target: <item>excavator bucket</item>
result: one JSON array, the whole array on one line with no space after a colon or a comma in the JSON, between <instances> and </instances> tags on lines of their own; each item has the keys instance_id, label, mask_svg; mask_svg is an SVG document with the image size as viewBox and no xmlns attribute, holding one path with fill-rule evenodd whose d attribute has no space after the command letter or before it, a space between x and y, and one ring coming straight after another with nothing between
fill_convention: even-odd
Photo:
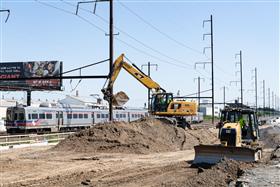
<instances>
[{"instance_id":1,"label":"excavator bucket","mask_svg":"<svg viewBox=\"0 0 280 187\"><path fill-rule=\"evenodd\" d=\"M194 147L195 151L195 157L193 163L194 164L204 163L209 164L214 164L218 162L225 157L229 159L246 162L253 162L258 161L261 157L261 148L235 147L216 145L198 145Z\"/></svg>"},{"instance_id":2,"label":"excavator bucket","mask_svg":"<svg viewBox=\"0 0 280 187\"><path fill-rule=\"evenodd\" d=\"M121 91L119 92L113 96L113 100L112 102L113 106L122 106L128 102L129 98L126 94L125 92Z\"/></svg>"}]
</instances>

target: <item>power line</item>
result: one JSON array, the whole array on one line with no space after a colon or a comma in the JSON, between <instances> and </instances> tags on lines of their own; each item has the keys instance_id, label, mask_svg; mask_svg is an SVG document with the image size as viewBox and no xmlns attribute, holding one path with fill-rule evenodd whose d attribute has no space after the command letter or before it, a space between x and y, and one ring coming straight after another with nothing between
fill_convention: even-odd
<instances>
[{"instance_id":1,"label":"power line","mask_svg":"<svg viewBox=\"0 0 280 187\"><path fill-rule=\"evenodd\" d=\"M118 0L119 4L132 14L144 23L159 33L167 38L180 46L192 51L198 54L204 55L203 53L198 50L188 46L174 38L160 30L160 29L154 26L154 24L152 24L146 20L138 14L128 7L123 3L122 2Z\"/></svg>"},{"instance_id":2,"label":"power line","mask_svg":"<svg viewBox=\"0 0 280 187\"><path fill-rule=\"evenodd\" d=\"M123 34L128 37L145 47L150 50L154 51L154 52L159 54L165 57L171 59L169 60L173 60L181 64L192 66L191 64L188 64L182 61L175 58L171 57L156 49L148 45L134 37L121 29L119 27L115 26L113 27ZM95 16L101 20L106 23L108 23L108 21L104 18L96 14L92 14L92 11L90 11L84 8L79 8L82 10L91 14ZM66 2L63 0L59 0L66 4L70 6L76 6L71 3L67 2Z\"/></svg>"},{"instance_id":3,"label":"power line","mask_svg":"<svg viewBox=\"0 0 280 187\"><path fill-rule=\"evenodd\" d=\"M179 65L178 63L171 62L167 60L165 60L159 57L147 52L136 47L118 38L114 38L117 40L127 46L141 53L151 57L161 62L172 65L177 67L186 69L190 69L189 64L183 63L178 60L171 57L171 59L175 59L173 60L177 62L179 61ZM55 6L51 5L47 3L36 0L33 1L35 1L46 6L53 8L68 14L74 15L76 16L85 22L89 24L100 31L104 33L106 33L106 31L102 28L96 25L87 19L81 16L77 15L76 15L72 12ZM195 70L197 73L205 77L208 77L204 75L204 74L197 70ZM72 6L73 6L73 4L66 2L63 1L63 0L59 0ZM82 8L80 9L86 11L90 12L89 10ZM101 18L105 20L105 19L100 16L99 17ZM117 29L119 30L118 27Z\"/></svg>"},{"instance_id":4,"label":"power line","mask_svg":"<svg viewBox=\"0 0 280 187\"><path fill-rule=\"evenodd\" d=\"M80 19L94 27L100 31L104 33L106 33L106 31L102 28L94 24L85 18L70 11L60 8L44 2L38 0L34 0L34 1L46 6L56 9L63 12L71 15L76 16Z\"/></svg>"},{"instance_id":5,"label":"power line","mask_svg":"<svg viewBox=\"0 0 280 187\"><path fill-rule=\"evenodd\" d=\"M179 65L175 63L170 62L160 58L145 51L141 50L130 44L118 38L115 39L126 45L146 55L163 62L174 65L175 66L183 68L189 68L188 66L184 66L187 65L189 64ZM56 9L65 13L70 14L76 16L75 14L70 11L54 6L47 3L36 0L33 1L35 1L46 6ZM104 29L97 26L85 18L81 16L77 15L78 17L87 23L101 31L105 33L107 32Z\"/></svg>"},{"instance_id":6,"label":"power line","mask_svg":"<svg viewBox=\"0 0 280 187\"><path fill-rule=\"evenodd\" d=\"M120 39L117 38L115 39L135 50L141 53L163 62L174 65L178 67L185 68L191 67L192 65L185 63L179 60L169 56L151 47L137 39L121 29L115 26L113 27L115 28L122 33L135 41L139 43L143 46L165 57L175 61L183 65L179 65L175 63L173 63L169 61L164 60L156 56L142 50ZM108 23L108 21L104 18L96 14L93 14L95 16L101 20L106 23ZM66 4L70 6L74 7L76 6L72 4L63 0L59 0ZM92 14L92 13L92 11L88 11L90 10L83 8L79 8L84 11ZM199 74L203 75L202 73L196 70Z\"/></svg>"}]
</instances>

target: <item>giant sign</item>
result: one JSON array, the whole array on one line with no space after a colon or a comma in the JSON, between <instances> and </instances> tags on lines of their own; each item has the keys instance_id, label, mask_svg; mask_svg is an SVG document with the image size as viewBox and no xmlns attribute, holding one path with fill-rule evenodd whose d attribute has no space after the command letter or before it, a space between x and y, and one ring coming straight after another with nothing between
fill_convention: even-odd
<instances>
[{"instance_id":1,"label":"giant sign","mask_svg":"<svg viewBox=\"0 0 280 187\"><path fill-rule=\"evenodd\" d=\"M58 61L31 61L29 62L16 62L0 63L0 90L61 90L62 86L62 80L58 78L59 79L34 79L34 77L42 78L43 77L60 77L62 72L62 62ZM31 77L32 79L27 80ZM8 78L9 80L4 80ZM16 79L12 81L11 79ZM26 80L19 80L24 79Z\"/></svg>"}]
</instances>

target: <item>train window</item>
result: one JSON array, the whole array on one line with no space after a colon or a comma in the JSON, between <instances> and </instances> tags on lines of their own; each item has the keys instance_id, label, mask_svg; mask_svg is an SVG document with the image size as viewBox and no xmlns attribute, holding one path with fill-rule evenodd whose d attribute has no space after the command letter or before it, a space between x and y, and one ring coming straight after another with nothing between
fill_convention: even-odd
<instances>
[{"instance_id":1,"label":"train window","mask_svg":"<svg viewBox=\"0 0 280 187\"><path fill-rule=\"evenodd\" d=\"M78 115L80 119L83 118L83 114L80 114Z\"/></svg>"},{"instance_id":2,"label":"train window","mask_svg":"<svg viewBox=\"0 0 280 187\"><path fill-rule=\"evenodd\" d=\"M106 114L101 114L101 118L106 118L105 115Z\"/></svg>"},{"instance_id":3,"label":"train window","mask_svg":"<svg viewBox=\"0 0 280 187\"><path fill-rule=\"evenodd\" d=\"M126 114L123 114L123 118L126 118Z\"/></svg>"},{"instance_id":4,"label":"train window","mask_svg":"<svg viewBox=\"0 0 280 187\"><path fill-rule=\"evenodd\" d=\"M23 113L19 113L18 116L18 120L24 120L24 114Z\"/></svg>"},{"instance_id":5,"label":"train window","mask_svg":"<svg viewBox=\"0 0 280 187\"><path fill-rule=\"evenodd\" d=\"M84 118L87 119L88 118L88 114L84 114Z\"/></svg>"},{"instance_id":6,"label":"train window","mask_svg":"<svg viewBox=\"0 0 280 187\"><path fill-rule=\"evenodd\" d=\"M63 118L63 113L60 113L60 118Z\"/></svg>"},{"instance_id":7,"label":"train window","mask_svg":"<svg viewBox=\"0 0 280 187\"><path fill-rule=\"evenodd\" d=\"M14 120L17 120L18 114L16 113L14 113Z\"/></svg>"},{"instance_id":8,"label":"train window","mask_svg":"<svg viewBox=\"0 0 280 187\"><path fill-rule=\"evenodd\" d=\"M48 119L52 119L52 114L46 114L46 118Z\"/></svg>"},{"instance_id":9,"label":"train window","mask_svg":"<svg viewBox=\"0 0 280 187\"><path fill-rule=\"evenodd\" d=\"M107 114L106 113L105 118L108 118L109 116L109 114Z\"/></svg>"},{"instance_id":10,"label":"train window","mask_svg":"<svg viewBox=\"0 0 280 187\"><path fill-rule=\"evenodd\" d=\"M44 113L40 113L39 115L39 119L45 119L45 114Z\"/></svg>"},{"instance_id":11,"label":"train window","mask_svg":"<svg viewBox=\"0 0 280 187\"><path fill-rule=\"evenodd\" d=\"M7 110L7 120L9 121L13 120L12 119L11 111L9 110Z\"/></svg>"},{"instance_id":12,"label":"train window","mask_svg":"<svg viewBox=\"0 0 280 187\"><path fill-rule=\"evenodd\" d=\"M31 116L31 114L28 114L28 119L32 119Z\"/></svg>"},{"instance_id":13,"label":"train window","mask_svg":"<svg viewBox=\"0 0 280 187\"><path fill-rule=\"evenodd\" d=\"M32 115L32 119L38 119L38 114L34 113Z\"/></svg>"},{"instance_id":14,"label":"train window","mask_svg":"<svg viewBox=\"0 0 280 187\"><path fill-rule=\"evenodd\" d=\"M76 119L78 118L78 114L73 114L73 118Z\"/></svg>"},{"instance_id":15,"label":"train window","mask_svg":"<svg viewBox=\"0 0 280 187\"><path fill-rule=\"evenodd\" d=\"M97 114L97 118L100 118L100 114Z\"/></svg>"},{"instance_id":16,"label":"train window","mask_svg":"<svg viewBox=\"0 0 280 187\"><path fill-rule=\"evenodd\" d=\"M116 114L116 118L119 118L120 115L118 114Z\"/></svg>"},{"instance_id":17,"label":"train window","mask_svg":"<svg viewBox=\"0 0 280 187\"><path fill-rule=\"evenodd\" d=\"M70 113L67 114L67 119L72 119L72 114Z\"/></svg>"}]
</instances>

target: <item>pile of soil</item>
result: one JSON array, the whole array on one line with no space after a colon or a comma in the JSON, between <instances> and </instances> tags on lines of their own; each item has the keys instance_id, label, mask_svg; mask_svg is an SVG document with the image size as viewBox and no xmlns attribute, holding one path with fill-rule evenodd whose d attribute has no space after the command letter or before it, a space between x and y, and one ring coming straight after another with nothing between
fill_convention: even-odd
<instances>
[{"instance_id":1,"label":"pile of soil","mask_svg":"<svg viewBox=\"0 0 280 187\"><path fill-rule=\"evenodd\" d=\"M271 126L267 128L265 128L260 130L260 137L261 143L264 148L276 148L279 144L280 146L280 126Z\"/></svg>"},{"instance_id":2,"label":"pile of soil","mask_svg":"<svg viewBox=\"0 0 280 187\"><path fill-rule=\"evenodd\" d=\"M74 134L62 141L53 149L59 151L93 152L116 153L148 154L150 153L161 152L175 151L188 149L192 149L194 145L198 145L200 143L207 143L211 144L217 141L216 132L209 129L185 130L170 124L167 124L155 119L147 118L130 123L116 122L97 125L91 128Z\"/></svg>"},{"instance_id":3,"label":"pile of soil","mask_svg":"<svg viewBox=\"0 0 280 187\"><path fill-rule=\"evenodd\" d=\"M253 165L249 163L239 162L234 160L224 159L223 160L209 169L205 169L201 168L198 169L199 174L195 176L186 180L186 182L181 186L229 186L230 182L237 180L237 178L243 174L245 169L252 167Z\"/></svg>"}]
</instances>

